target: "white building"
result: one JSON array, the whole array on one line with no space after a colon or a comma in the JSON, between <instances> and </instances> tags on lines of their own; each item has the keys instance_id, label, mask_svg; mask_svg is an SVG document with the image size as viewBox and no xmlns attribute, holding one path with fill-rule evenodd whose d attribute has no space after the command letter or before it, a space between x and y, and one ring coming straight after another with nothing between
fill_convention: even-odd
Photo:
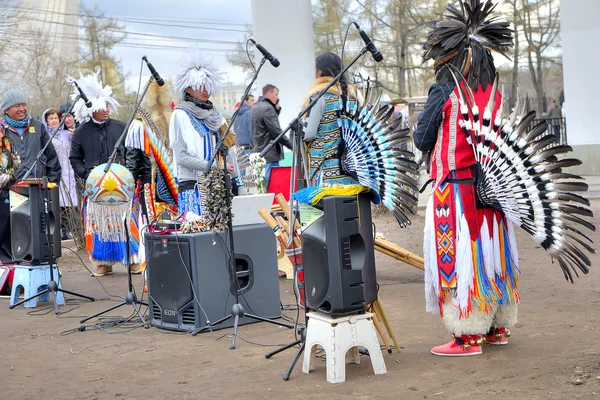
<instances>
[{"instance_id":1,"label":"white building","mask_svg":"<svg viewBox=\"0 0 600 400\"><path fill-rule=\"evenodd\" d=\"M211 100L221 111L225 116L229 117L233 114L234 110L235 104L239 102L243 95L246 87L241 85L224 85L218 94L212 97ZM249 92L254 95L253 91Z\"/></svg>"},{"instance_id":2,"label":"white building","mask_svg":"<svg viewBox=\"0 0 600 400\"><path fill-rule=\"evenodd\" d=\"M279 1L267 0L252 0L252 20L254 39L262 45L276 57L282 64L276 69L267 62L263 68L257 80L257 88L259 92L267 84L273 84L279 88L281 107L280 122L282 129L286 128L299 113L305 96L315 77L314 72L315 59L312 11L310 0ZM256 51L255 63L258 64L263 55Z\"/></svg>"},{"instance_id":3,"label":"white building","mask_svg":"<svg viewBox=\"0 0 600 400\"><path fill-rule=\"evenodd\" d=\"M37 37L38 33L50 46L53 50L55 55L59 56L66 60L73 61L78 61L78 43L79 33L78 0L20 0L19 7L24 16L19 18L16 27L16 34L27 41Z\"/></svg>"},{"instance_id":4,"label":"white building","mask_svg":"<svg viewBox=\"0 0 600 400\"><path fill-rule=\"evenodd\" d=\"M596 117L598 113L598 101L595 96L600 92L600 82L596 76L600 59L600 55L595 49L595 44L600 42L600 0L561 0L561 32L563 55L563 67L566 109L567 133L568 144L572 146L575 152L575 156L583 160L584 164L577 168L572 168L573 172L585 175L600 175L600 135L597 129Z\"/></svg>"}]
</instances>

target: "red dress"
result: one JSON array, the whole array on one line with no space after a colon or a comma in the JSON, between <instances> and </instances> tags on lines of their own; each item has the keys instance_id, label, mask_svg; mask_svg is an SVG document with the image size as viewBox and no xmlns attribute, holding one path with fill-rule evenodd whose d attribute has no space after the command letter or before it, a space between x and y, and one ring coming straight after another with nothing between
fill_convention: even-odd
<instances>
[{"instance_id":1,"label":"red dress","mask_svg":"<svg viewBox=\"0 0 600 400\"><path fill-rule=\"evenodd\" d=\"M488 313L495 304L518 304L518 257L513 226L500 212L490 208L477 208L474 187L472 180L476 162L473 150L459 124L462 119L458 88L454 87L441 108L436 140L431 155L431 178L435 181L434 189L427 205L424 243L425 273L425 286L427 311L440 312L444 303L451 302L459 310L461 317L467 317L474 308ZM482 115L491 94L491 84L484 91L481 87L474 94L476 103ZM494 93L496 106L492 114L494 119L501 101L501 96L498 91Z\"/></svg>"}]
</instances>

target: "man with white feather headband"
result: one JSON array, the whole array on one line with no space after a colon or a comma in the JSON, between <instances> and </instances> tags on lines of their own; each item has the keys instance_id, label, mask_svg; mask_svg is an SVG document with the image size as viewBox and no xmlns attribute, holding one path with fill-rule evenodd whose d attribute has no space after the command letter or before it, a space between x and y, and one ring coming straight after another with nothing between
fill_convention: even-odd
<instances>
[{"instance_id":1,"label":"man with white feather headband","mask_svg":"<svg viewBox=\"0 0 600 400\"><path fill-rule=\"evenodd\" d=\"M205 169L216 150L216 146L227 127L225 120L222 114L209 99L219 91L222 85L222 73L211 59L206 58L199 49L191 48L179 61L180 71L175 78L174 91L181 101L176 105L170 120L169 133L179 190L178 197L178 210L180 214L191 212L197 215L202 215L202 204L206 201L202 197L199 184L205 179ZM229 170L233 171L233 164L228 164Z\"/></svg>"},{"instance_id":2,"label":"man with white feather headband","mask_svg":"<svg viewBox=\"0 0 600 400\"><path fill-rule=\"evenodd\" d=\"M80 178L86 180L86 189L82 211L86 229L86 247L90 259L96 266L95 276L112 275L114 263L127 263L126 254L126 236L123 235L124 221L128 221L130 236L130 255L132 273L141 273L139 262L139 232L136 219L130 220L134 183L134 176L121 166L125 163L126 151L124 147L120 148L110 172L106 174L96 168L108 161L118 140L125 128L125 124L121 121L110 118L110 114L116 114L120 105L112 96L111 86L102 86L98 79L100 71L79 77L77 82L92 103L92 108L87 108L82 98L77 101L73 109L75 118L81 124L74 132L71 144L70 161L74 171ZM89 186L95 186L111 196L111 202L117 203L113 208L97 204L94 198L87 193ZM146 157L139 152L131 155L135 157ZM146 160L142 160L136 164L150 165ZM109 186L103 185L105 181L117 182ZM77 93L73 93L72 100L77 99ZM127 164L132 164L131 160L127 160Z\"/></svg>"}]
</instances>

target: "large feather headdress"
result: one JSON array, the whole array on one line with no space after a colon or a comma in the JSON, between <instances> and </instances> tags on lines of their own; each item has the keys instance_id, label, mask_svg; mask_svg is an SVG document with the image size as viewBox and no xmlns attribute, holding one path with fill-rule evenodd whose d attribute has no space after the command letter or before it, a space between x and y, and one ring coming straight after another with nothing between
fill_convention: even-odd
<instances>
[{"instance_id":1,"label":"large feather headdress","mask_svg":"<svg viewBox=\"0 0 600 400\"><path fill-rule=\"evenodd\" d=\"M190 87L195 90L200 90L205 89L211 97L215 95L221 88L223 81L223 74L212 59L208 58L198 48L190 48L178 61L180 71L175 78L174 91L179 98L183 99L187 88Z\"/></svg>"},{"instance_id":2,"label":"large feather headdress","mask_svg":"<svg viewBox=\"0 0 600 400\"><path fill-rule=\"evenodd\" d=\"M492 55L492 51L498 52L508 58L506 52L513 46L513 38L509 23L501 20L497 17L491 16L496 6L491 0L467 0L460 3L460 9L449 4L443 19L429 23L431 30L424 45L423 62L433 58L436 75L438 82L443 83L453 80L448 68L444 67L449 63L464 75L471 87L476 90L479 85L485 87L493 82L496 71Z\"/></svg>"},{"instance_id":3,"label":"large feather headdress","mask_svg":"<svg viewBox=\"0 0 600 400\"><path fill-rule=\"evenodd\" d=\"M108 85L103 87L99 80L100 70L84 76L80 71L80 76L77 82L81 89L85 93L92 104L92 108L87 108L82 98L75 103L73 111L75 119L81 124L87 122L95 111L103 110L108 106L111 113L116 113L120 105L112 96L112 88ZM79 93L75 90L71 97L73 101L77 99ZM68 79L72 80L74 79L68 76Z\"/></svg>"}]
</instances>

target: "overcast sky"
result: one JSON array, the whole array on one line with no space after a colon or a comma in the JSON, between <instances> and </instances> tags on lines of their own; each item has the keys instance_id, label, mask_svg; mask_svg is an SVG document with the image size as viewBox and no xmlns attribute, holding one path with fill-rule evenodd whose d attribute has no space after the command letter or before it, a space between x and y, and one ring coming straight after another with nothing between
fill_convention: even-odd
<instances>
[{"instance_id":1,"label":"overcast sky","mask_svg":"<svg viewBox=\"0 0 600 400\"><path fill-rule=\"evenodd\" d=\"M108 16L120 19L137 19L152 20L150 24L141 24L129 22L123 22L126 31L130 33L127 38L127 43L135 46L140 45L187 47L194 45L205 49L220 64L231 82L238 83L245 81L241 70L227 65L226 50L236 48L233 43L244 38L245 24L251 25L251 0L172 0L168 2L163 0L80 0L80 4L90 9L96 6ZM136 87L140 68L141 57L146 54L160 74L167 76L177 73L177 60L185 50L179 49L169 49L116 47L113 52L122 65L123 71L128 77L129 87L134 81ZM167 38L163 40L146 36L131 34L134 33L186 38L194 40L220 41L220 43L193 42ZM190 25L196 28L179 27L171 25ZM159 25L152 25L156 21L161 21ZM145 69L144 76L149 75Z\"/></svg>"}]
</instances>

